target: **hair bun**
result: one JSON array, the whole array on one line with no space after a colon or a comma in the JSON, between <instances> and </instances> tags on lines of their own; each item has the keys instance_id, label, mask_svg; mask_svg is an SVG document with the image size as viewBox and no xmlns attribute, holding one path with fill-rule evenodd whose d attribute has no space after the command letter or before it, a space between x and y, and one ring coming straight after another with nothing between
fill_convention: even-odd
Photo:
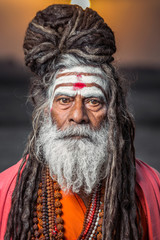
<instances>
[{"instance_id":1,"label":"hair bun","mask_svg":"<svg viewBox=\"0 0 160 240\"><path fill-rule=\"evenodd\" d=\"M23 47L24 47L25 60L26 64L32 71L41 76L42 76L49 71L54 67L54 63L58 56L62 54L71 54L79 56L77 57L85 58L87 62L104 63L113 61L112 55L116 50L114 35L112 31L100 16L96 12L89 8L84 10L80 7L76 5L67 5L55 4L57 5L52 5L42 11L38 12L34 19L30 23L27 29Z\"/></svg>"}]
</instances>

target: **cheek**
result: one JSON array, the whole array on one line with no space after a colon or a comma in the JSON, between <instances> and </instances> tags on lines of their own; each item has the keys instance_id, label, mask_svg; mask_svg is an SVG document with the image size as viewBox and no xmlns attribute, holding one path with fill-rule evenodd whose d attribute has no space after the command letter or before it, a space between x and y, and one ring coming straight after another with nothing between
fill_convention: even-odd
<instances>
[{"instance_id":1,"label":"cheek","mask_svg":"<svg viewBox=\"0 0 160 240\"><path fill-rule=\"evenodd\" d=\"M107 107L105 106L101 111L99 115L100 119L104 120L107 116Z\"/></svg>"},{"instance_id":2,"label":"cheek","mask_svg":"<svg viewBox=\"0 0 160 240\"><path fill-rule=\"evenodd\" d=\"M51 109L51 113L52 121L56 124L59 129L62 129L64 126L66 122L68 115L67 111L62 111L53 107Z\"/></svg>"},{"instance_id":3,"label":"cheek","mask_svg":"<svg viewBox=\"0 0 160 240\"><path fill-rule=\"evenodd\" d=\"M90 114L90 118L91 122L94 127L100 127L104 120L107 119L107 107L104 107L104 108L100 110L97 112L93 112Z\"/></svg>"}]
</instances>

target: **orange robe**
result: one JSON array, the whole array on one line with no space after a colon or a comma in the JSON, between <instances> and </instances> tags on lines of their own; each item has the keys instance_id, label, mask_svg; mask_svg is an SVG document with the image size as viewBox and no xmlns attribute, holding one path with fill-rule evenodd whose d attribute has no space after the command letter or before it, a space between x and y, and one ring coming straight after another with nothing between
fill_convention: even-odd
<instances>
[{"instance_id":1,"label":"orange robe","mask_svg":"<svg viewBox=\"0 0 160 240\"><path fill-rule=\"evenodd\" d=\"M136 180L136 190L139 200L141 206L140 210L144 232L147 235L143 237L143 240L159 240L160 238L160 201L160 178L159 174L147 165L140 161L137 161L136 164L137 175ZM64 221L65 233L66 240L76 240L82 231L84 218L86 210L86 208L83 202L78 195L70 193L66 195L62 192L63 217ZM4 239L9 211L10 211L12 194L15 186L17 174L21 161L15 165L0 174L0 239Z\"/></svg>"},{"instance_id":2,"label":"orange robe","mask_svg":"<svg viewBox=\"0 0 160 240\"><path fill-rule=\"evenodd\" d=\"M65 239L68 240L77 240L82 230L83 226L84 219L86 211L86 208L83 201L82 200L77 194L70 193L66 195L63 191L62 194L62 200L61 200L63 208L63 216L65 232ZM139 206L139 208L141 219L142 226L143 230L143 239L141 240L147 240L148 238L148 232L146 216L142 206L139 201L138 208Z\"/></svg>"},{"instance_id":3,"label":"orange robe","mask_svg":"<svg viewBox=\"0 0 160 240\"><path fill-rule=\"evenodd\" d=\"M62 199L61 201L63 208L62 207L63 215L62 217L64 221L65 235L65 239L70 240L77 240L82 230L83 226L84 219L86 211L86 208L81 198L76 194L71 193L67 194L66 195L63 191L62 194Z\"/></svg>"}]
</instances>

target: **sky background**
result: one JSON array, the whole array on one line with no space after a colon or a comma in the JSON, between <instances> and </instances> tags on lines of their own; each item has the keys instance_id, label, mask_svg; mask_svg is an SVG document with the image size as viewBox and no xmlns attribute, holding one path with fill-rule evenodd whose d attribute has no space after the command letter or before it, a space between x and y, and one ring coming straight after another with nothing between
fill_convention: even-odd
<instances>
[{"instance_id":1,"label":"sky background","mask_svg":"<svg viewBox=\"0 0 160 240\"><path fill-rule=\"evenodd\" d=\"M93 0L91 3L91 7L99 13L113 30L116 37L118 50L116 56L116 60L120 65L135 66L135 65L144 66L160 67L160 13L160 0ZM30 20L35 16L36 12L54 3L62 3L69 4L70 0L57 0L59 1L51 0L29 0L25 1L21 0L0 0L0 30L1 34L0 43L0 58L13 58L22 61L23 57L23 52L22 48L25 31Z\"/></svg>"}]
</instances>

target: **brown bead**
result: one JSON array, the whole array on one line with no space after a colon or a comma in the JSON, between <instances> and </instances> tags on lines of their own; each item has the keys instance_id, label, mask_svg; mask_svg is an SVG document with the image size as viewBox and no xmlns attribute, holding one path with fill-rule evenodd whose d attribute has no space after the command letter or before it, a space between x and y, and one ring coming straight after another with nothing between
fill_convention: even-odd
<instances>
[{"instance_id":1,"label":"brown bead","mask_svg":"<svg viewBox=\"0 0 160 240\"><path fill-rule=\"evenodd\" d=\"M60 192L56 192L55 191L54 196L56 199L61 199L62 198L62 194Z\"/></svg>"},{"instance_id":2,"label":"brown bead","mask_svg":"<svg viewBox=\"0 0 160 240\"><path fill-rule=\"evenodd\" d=\"M33 223L38 223L38 219L37 218L33 218Z\"/></svg>"},{"instance_id":3,"label":"brown bead","mask_svg":"<svg viewBox=\"0 0 160 240\"><path fill-rule=\"evenodd\" d=\"M38 239L41 240L45 240L45 238L46 237L42 236Z\"/></svg>"},{"instance_id":4,"label":"brown bead","mask_svg":"<svg viewBox=\"0 0 160 240\"><path fill-rule=\"evenodd\" d=\"M101 225L103 224L103 218L100 218L98 223Z\"/></svg>"},{"instance_id":5,"label":"brown bead","mask_svg":"<svg viewBox=\"0 0 160 240\"><path fill-rule=\"evenodd\" d=\"M42 207L43 208L41 204L40 203L37 207L37 211L42 211Z\"/></svg>"},{"instance_id":6,"label":"brown bead","mask_svg":"<svg viewBox=\"0 0 160 240\"><path fill-rule=\"evenodd\" d=\"M42 196L42 189L39 189L38 192L38 196Z\"/></svg>"},{"instance_id":7,"label":"brown bead","mask_svg":"<svg viewBox=\"0 0 160 240\"><path fill-rule=\"evenodd\" d=\"M60 208L62 205L60 201L56 201L55 203L55 207L58 208Z\"/></svg>"},{"instance_id":8,"label":"brown bead","mask_svg":"<svg viewBox=\"0 0 160 240\"><path fill-rule=\"evenodd\" d=\"M58 183L55 183L54 186L55 191L56 190L60 190L60 187Z\"/></svg>"},{"instance_id":9,"label":"brown bead","mask_svg":"<svg viewBox=\"0 0 160 240\"><path fill-rule=\"evenodd\" d=\"M60 240L61 237L63 240L64 234L63 232L58 232L57 236Z\"/></svg>"},{"instance_id":10,"label":"brown bead","mask_svg":"<svg viewBox=\"0 0 160 240\"><path fill-rule=\"evenodd\" d=\"M97 236L97 240L101 240L102 238L102 234L100 232Z\"/></svg>"},{"instance_id":11,"label":"brown bead","mask_svg":"<svg viewBox=\"0 0 160 240\"><path fill-rule=\"evenodd\" d=\"M34 210L33 216L37 217L35 216L37 216L37 212L35 211Z\"/></svg>"},{"instance_id":12,"label":"brown bead","mask_svg":"<svg viewBox=\"0 0 160 240\"><path fill-rule=\"evenodd\" d=\"M50 239L53 239L53 236L52 229L50 233L49 232Z\"/></svg>"},{"instance_id":13,"label":"brown bead","mask_svg":"<svg viewBox=\"0 0 160 240\"><path fill-rule=\"evenodd\" d=\"M64 229L63 225L62 224L58 224L57 227L58 232L59 231L63 231Z\"/></svg>"},{"instance_id":14,"label":"brown bead","mask_svg":"<svg viewBox=\"0 0 160 240\"><path fill-rule=\"evenodd\" d=\"M34 233L35 237L38 237L40 235L38 231L36 230Z\"/></svg>"},{"instance_id":15,"label":"brown bead","mask_svg":"<svg viewBox=\"0 0 160 240\"><path fill-rule=\"evenodd\" d=\"M37 203L42 203L42 198L40 197L37 198Z\"/></svg>"},{"instance_id":16,"label":"brown bead","mask_svg":"<svg viewBox=\"0 0 160 240\"><path fill-rule=\"evenodd\" d=\"M55 211L56 215L61 215L62 214L62 210L59 208L58 207Z\"/></svg>"},{"instance_id":17,"label":"brown bead","mask_svg":"<svg viewBox=\"0 0 160 240\"><path fill-rule=\"evenodd\" d=\"M48 184L50 182L49 178L47 178L46 181Z\"/></svg>"},{"instance_id":18,"label":"brown bead","mask_svg":"<svg viewBox=\"0 0 160 240\"><path fill-rule=\"evenodd\" d=\"M102 232L102 226L100 226L97 228L97 232Z\"/></svg>"},{"instance_id":19,"label":"brown bead","mask_svg":"<svg viewBox=\"0 0 160 240\"><path fill-rule=\"evenodd\" d=\"M39 231L40 234L44 233L43 232L43 228L40 228Z\"/></svg>"},{"instance_id":20,"label":"brown bead","mask_svg":"<svg viewBox=\"0 0 160 240\"><path fill-rule=\"evenodd\" d=\"M50 201L51 203L51 197L49 195L47 199L49 203Z\"/></svg>"},{"instance_id":21,"label":"brown bead","mask_svg":"<svg viewBox=\"0 0 160 240\"><path fill-rule=\"evenodd\" d=\"M37 230L38 228L37 224L34 224L33 227L34 230Z\"/></svg>"},{"instance_id":22,"label":"brown bead","mask_svg":"<svg viewBox=\"0 0 160 240\"><path fill-rule=\"evenodd\" d=\"M103 217L104 216L104 212L100 212L99 215L99 217Z\"/></svg>"},{"instance_id":23,"label":"brown bead","mask_svg":"<svg viewBox=\"0 0 160 240\"><path fill-rule=\"evenodd\" d=\"M38 212L37 215L39 219L41 219L43 214L41 213L43 212Z\"/></svg>"},{"instance_id":24,"label":"brown bead","mask_svg":"<svg viewBox=\"0 0 160 240\"><path fill-rule=\"evenodd\" d=\"M61 217L57 217L56 220L57 225L58 224L61 223L62 224L63 223L63 219Z\"/></svg>"}]
</instances>

